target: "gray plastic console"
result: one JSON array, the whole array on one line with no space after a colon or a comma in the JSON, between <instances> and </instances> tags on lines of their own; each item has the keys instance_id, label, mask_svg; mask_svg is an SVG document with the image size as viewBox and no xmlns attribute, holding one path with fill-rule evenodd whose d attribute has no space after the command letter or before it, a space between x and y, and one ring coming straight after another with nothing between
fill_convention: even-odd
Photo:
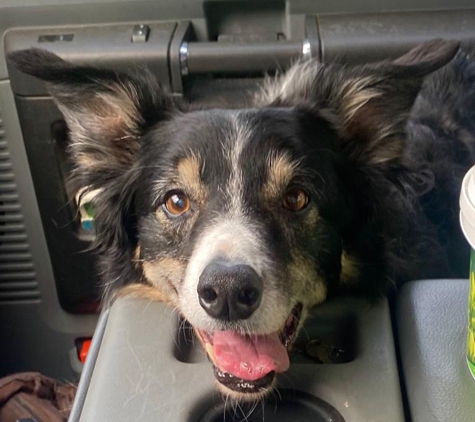
<instances>
[{"instance_id":1,"label":"gray plastic console","mask_svg":"<svg viewBox=\"0 0 475 422\"><path fill-rule=\"evenodd\" d=\"M82 376L77 399L69 422L121 422L139 420L143 422L207 422L223 420L223 399L215 388L212 368L198 342L184 342L178 330L180 323L172 309L163 304L130 298L120 300L104 315L98 328L86 369ZM400 422L404 421L389 309L386 300L372 306L363 300L355 298L342 298L323 305L312 314L296 345L318 339L345 343L351 359L347 364L319 364L294 353L290 370L278 379L279 390L284 398L277 398L272 406L265 408L265 421L295 421ZM259 406L249 420L264 420ZM310 411L307 405L312 396L319 398L311 405L321 410ZM283 403L290 398L292 410ZM300 414L314 416L300 419ZM230 422L234 419L228 415L225 419Z\"/></svg>"},{"instance_id":2,"label":"gray plastic console","mask_svg":"<svg viewBox=\"0 0 475 422\"><path fill-rule=\"evenodd\" d=\"M475 382L468 370L466 359L467 317L467 307L469 284L467 280L427 280L407 284L401 291L398 306L398 323L402 364L412 422L467 422L475 420Z\"/></svg>"}]
</instances>

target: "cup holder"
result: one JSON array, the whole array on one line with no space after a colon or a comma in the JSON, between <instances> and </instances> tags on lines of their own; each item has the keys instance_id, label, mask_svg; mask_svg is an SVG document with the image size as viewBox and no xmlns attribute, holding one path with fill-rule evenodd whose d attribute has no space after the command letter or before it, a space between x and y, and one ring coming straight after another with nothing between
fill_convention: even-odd
<instances>
[{"instance_id":1,"label":"cup holder","mask_svg":"<svg viewBox=\"0 0 475 422\"><path fill-rule=\"evenodd\" d=\"M228 403L217 404L202 415L197 422L239 422L243 421L252 422L305 422L309 421L316 422L346 422L336 409L326 402L309 394L298 391L281 389L279 397L267 400L263 404L259 403L256 405L245 405L241 404L238 406Z\"/></svg>"}]
</instances>

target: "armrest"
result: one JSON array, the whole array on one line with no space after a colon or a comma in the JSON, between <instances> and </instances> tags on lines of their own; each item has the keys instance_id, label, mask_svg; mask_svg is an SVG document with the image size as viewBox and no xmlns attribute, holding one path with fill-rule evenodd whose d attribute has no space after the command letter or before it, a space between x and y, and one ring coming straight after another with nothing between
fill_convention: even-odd
<instances>
[{"instance_id":1,"label":"armrest","mask_svg":"<svg viewBox=\"0 0 475 422\"><path fill-rule=\"evenodd\" d=\"M468 370L466 360L467 306L469 284L467 280L426 280L409 283L402 288L398 299L397 316L400 348L402 364L412 422L467 422L475 419L475 382Z\"/></svg>"}]
</instances>

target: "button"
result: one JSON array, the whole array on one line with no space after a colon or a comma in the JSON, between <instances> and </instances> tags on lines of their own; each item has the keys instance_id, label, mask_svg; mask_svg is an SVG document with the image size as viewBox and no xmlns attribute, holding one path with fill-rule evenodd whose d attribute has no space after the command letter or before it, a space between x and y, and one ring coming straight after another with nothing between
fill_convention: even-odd
<instances>
[{"instance_id":1,"label":"button","mask_svg":"<svg viewBox=\"0 0 475 422\"><path fill-rule=\"evenodd\" d=\"M78 355L79 359L81 363L85 363L91 344L92 339L87 339L82 342Z\"/></svg>"},{"instance_id":2,"label":"button","mask_svg":"<svg viewBox=\"0 0 475 422\"><path fill-rule=\"evenodd\" d=\"M134 43L140 43L147 42L148 40L149 35L150 31L150 27L147 25L139 24L141 25L135 25L133 28L131 42Z\"/></svg>"}]
</instances>

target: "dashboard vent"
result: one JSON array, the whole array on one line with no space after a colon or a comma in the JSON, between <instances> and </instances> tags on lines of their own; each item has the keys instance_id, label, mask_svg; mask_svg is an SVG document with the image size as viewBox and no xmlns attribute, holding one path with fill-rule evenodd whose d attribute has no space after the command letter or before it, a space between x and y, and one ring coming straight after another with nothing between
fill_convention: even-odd
<instances>
[{"instance_id":1,"label":"dashboard vent","mask_svg":"<svg viewBox=\"0 0 475 422\"><path fill-rule=\"evenodd\" d=\"M40 296L33 263L24 223L16 184L2 120L0 120L0 303L11 303L38 300Z\"/></svg>"}]
</instances>

